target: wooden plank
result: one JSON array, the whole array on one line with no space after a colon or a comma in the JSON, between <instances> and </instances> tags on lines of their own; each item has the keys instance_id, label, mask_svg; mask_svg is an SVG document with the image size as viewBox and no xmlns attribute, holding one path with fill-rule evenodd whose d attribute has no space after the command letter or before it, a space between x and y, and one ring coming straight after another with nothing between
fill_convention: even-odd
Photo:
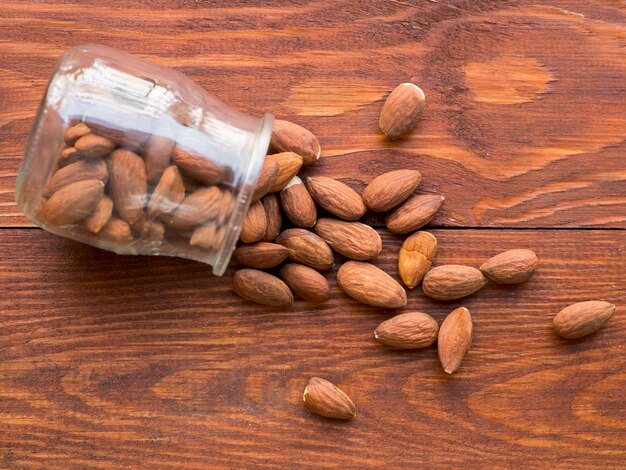
<instances>
[{"instance_id":1,"label":"wooden plank","mask_svg":"<svg viewBox=\"0 0 626 470\"><path fill-rule=\"evenodd\" d=\"M337 290L332 272L329 277L333 290L331 302L321 307L298 303L290 310L259 307L235 297L229 289L230 275L215 279L205 265L177 259L117 256L36 230L0 230L0 465L4 468L250 468L260 466L271 468L507 468L532 467L604 469L626 467L626 316L623 307L626 303L626 242L620 230L434 230L441 246L435 263L467 263L475 266L494 253L517 246L535 249L542 263L529 283L515 287L490 286L463 302L441 303L426 300L420 292L410 292L408 309L426 310L440 320L457 305L467 305L475 322L475 341L459 372L451 377L441 372L435 348L414 352L394 352L379 347L372 338L373 328L394 313L359 305ZM559 340L551 331L551 317L565 305L593 298L610 300L619 306L612 320L598 334L576 341ZM359 411L353 423L336 423L309 414L301 405L301 395L308 378L318 375L337 382L354 400ZM376 263L392 274L400 240L384 235L384 252Z\"/></svg>"},{"instance_id":2,"label":"wooden plank","mask_svg":"<svg viewBox=\"0 0 626 470\"><path fill-rule=\"evenodd\" d=\"M403 167L418 168L425 174L423 191L443 193L449 200L435 224L446 226L504 227L626 227L625 94L626 9L619 2L576 0L472 1L420 2L400 1L340 2L330 1L246 2L181 3L173 0L135 2L122 8L96 2L25 2L8 0L0 8L0 43L2 50L0 82L0 227L29 225L13 203L15 178L25 141L47 79L57 57L70 46L98 42L122 49L184 72L227 103L256 115L268 111L301 123L320 135L324 157L316 171L345 179L360 187L382 171ZM385 95L396 85L410 79L421 85L428 96L428 109L417 132L395 144L384 141L377 128L377 118Z\"/></svg>"}]
</instances>

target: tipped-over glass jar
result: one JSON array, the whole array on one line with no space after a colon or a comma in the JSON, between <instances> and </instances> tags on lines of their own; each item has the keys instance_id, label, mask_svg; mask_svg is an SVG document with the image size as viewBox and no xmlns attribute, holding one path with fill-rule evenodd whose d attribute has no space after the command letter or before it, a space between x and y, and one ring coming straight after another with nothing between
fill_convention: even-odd
<instances>
[{"instance_id":1,"label":"tipped-over glass jar","mask_svg":"<svg viewBox=\"0 0 626 470\"><path fill-rule=\"evenodd\" d=\"M28 218L50 232L121 254L167 255L197 260L211 265L215 274L223 275L236 243L270 140L273 117L269 114L259 119L234 111L204 91L183 75L106 47L89 45L70 49L59 60L42 101L31 133L17 181L16 200Z\"/></svg>"}]
</instances>

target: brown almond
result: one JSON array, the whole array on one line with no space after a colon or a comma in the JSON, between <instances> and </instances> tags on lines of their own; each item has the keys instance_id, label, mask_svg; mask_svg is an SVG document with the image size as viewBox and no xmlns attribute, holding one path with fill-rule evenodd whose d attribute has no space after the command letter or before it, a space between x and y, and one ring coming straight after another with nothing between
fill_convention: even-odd
<instances>
[{"instance_id":1,"label":"brown almond","mask_svg":"<svg viewBox=\"0 0 626 470\"><path fill-rule=\"evenodd\" d=\"M239 203L234 197L232 193L229 189L225 188L222 191L222 196L221 201L219 205L219 209L215 222L219 225L228 224L230 223L229 219L231 218L236 209L233 207Z\"/></svg>"},{"instance_id":2,"label":"brown almond","mask_svg":"<svg viewBox=\"0 0 626 470\"><path fill-rule=\"evenodd\" d=\"M95 122L88 119L86 123L94 133L107 139L113 143L128 149L134 152L138 152L145 143L150 135L146 133L130 129L125 123L119 124L123 127L117 128L111 127L112 123L106 123L106 125L99 122Z\"/></svg>"},{"instance_id":3,"label":"brown almond","mask_svg":"<svg viewBox=\"0 0 626 470\"><path fill-rule=\"evenodd\" d=\"M553 319L553 326L557 334L562 337L568 339L580 338L586 336L595 332L608 322L617 307L609 302L593 300L593 301L578 302L567 307L560 311Z\"/></svg>"},{"instance_id":4,"label":"brown almond","mask_svg":"<svg viewBox=\"0 0 626 470\"><path fill-rule=\"evenodd\" d=\"M287 258L288 254L287 248L279 244L260 241L252 244L245 244L236 248L233 254L234 260L238 262L241 266L258 269L269 269L277 266Z\"/></svg>"},{"instance_id":5,"label":"brown almond","mask_svg":"<svg viewBox=\"0 0 626 470\"><path fill-rule=\"evenodd\" d=\"M241 241L245 243L253 243L262 240L267 227L267 221L264 208L260 201L258 201L251 204L244 218L240 235Z\"/></svg>"},{"instance_id":6,"label":"brown almond","mask_svg":"<svg viewBox=\"0 0 626 470\"><path fill-rule=\"evenodd\" d=\"M315 204L302 180L296 176L290 181L280 193L281 205L286 216L295 226L307 228L312 227L317 222L317 210Z\"/></svg>"},{"instance_id":7,"label":"brown almond","mask_svg":"<svg viewBox=\"0 0 626 470\"><path fill-rule=\"evenodd\" d=\"M272 187L275 183L280 173L280 167L278 162L272 155L267 155L260 171L256 186L252 196L252 201L256 201L260 199L268 193L269 193Z\"/></svg>"},{"instance_id":8,"label":"brown almond","mask_svg":"<svg viewBox=\"0 0 626 470\"><path fill-rule=\"evenodd\" d=\"M86 135L91 133L91 129L84 122L80 122L68 128L65 132L64 140L67 145L71 146L80 138Z\"/></svg>"},{"instance_id":9,"label":"brown almond","mask_svg":"<svg viewBox=\"0 0 626 470\"><path fill-rule=\"evenodd\" d=\"M360 219L366 211L366 207L361 196L351 188L343 183L331 178L323 176L307 178L307 187L311 196L319 205L332 214L342 219L352 221Z\"/></svg>"},{"instance_id":10,"label":"brown almond","mask_svg":"<svg viewBox=\"0 0 626 470\"><path fill-rule=\"evenodd\" d=\"M184 150L177 146L175 146L172 152L172 160L180 169L183 173L192 178L208 185L216 184L231 180L231 174L229 169L216 164L207 157L202 156L195 153Z\"/></svg>"},{"instance_id":11,"label":"brown almond","mask_svg":"<svg viewBox=\"0 0 626 470\"><path fill-rule=\"evenodd\" d=\"M284 152L272 155L272 156L277 162L279 166L279 175L270 189L270 192L276 192L282 190L291 179L297 175L303 164L303 158L292 152Z\"/></svg>"},{"instance_id":12,"label":"brown almond","mask_svg":"<svg viewBox=\"0 0 626 470\"><path fill-rule=\"evenodd\" d=\"M304 166L314 165L320 156L321 150L317 137L306 129L294 123L283 120L274 120L270 147L275 153L284 152L293 152L302 157Z\"/></svg>"},{"instance_id":13,"label":"brown almond","mask_svg":"<svg viewBox=\"0 0 626 470\"><path fill-rule=\"evenodd\" d=\"M374 333L375 339L382 344L395 349L415 349L428 347L434 343L437 339L439 327L434 318L427 314L422 312L410 312L398 315L381 323L376 329Z\"/></svg>"},{"instance_id":14,"label":"brown almond","mask_svg":"<svg viewBox=\"0 0 626 470\"><path fill-rule=\"evenodd\" d=\"M44 193L44 197L49 197L55 192L65 185L78 181L88 179L98 179L106 183L108 179L108 172L106 164L101 158L96 160L80 160L61 168L53 174L48 184Z\"/></svg>"},{"instance_id":15,"label":"brown almond","mask_svg":"<svg viewBox=\"0 0 626 470\"><path fill-rule=\"evenodd\" d=\"M142 239L153 241L160 241L164 239L165 228L163 224L155 220L151 220L143 216L133 225L133 227Z\"/></svg>"},{"instance_id":16,"label":"brown almond","mask_svg":"<svg viewBox=\"0 0 626 470\"><path fill-rule=\"evenodd\" d=\"M339 286L347 295L360 302L377 307L390 308L401 308L405 306L407 302L407 298L406 293L397 281L380 269L369 263L353 261L348 261L341 266L337 273L337 282Z\"/></svg>"},{"instance_id":17,"label":"brown almond","mask_svg":"<svg viewBox=\"0 0 626 470\"><path fill-rule=\"evenodd\" d=\"M288 263L280 268L279 275L290 288L295 295L307 301L318 303L322 303L328 301L330 297L330 289L327 281L324 276L312 268L300 264L292 263Z\"/></svg>"},{"instance_id":18,"label":"brown almond","mask_svg":"<svg viewBox=\"0 0 626 470\"><path fill-rule=\"evenodd\" d=\"M192 178L186 175L181 173L183 183L185 188L185 192L188 194L193 192L201 188L205 187L205 185L199 181Z\"/></svg>"},{"instance_id":19,"label":"brown almond","mask_svg":"<svg viewBox=\"0 0 626 470\"><path fill-rule=\"evenodd\" d=\"M279 199L277 194L268 194L261 199L266 215L266 231L263 238L263 241L270 242L274 241L282 229L282 216Z\"/></svg>"},{"instance_id":20,"label":"brown almond","mask_svg":"<svg viewBox=\"0 0 626 470\"><path fill-rule=\"evenodd\" d=\"M353 402L343 391L327 380L317 377L313 377L309 381L304 390L303 399L305 407L317 415L333 419L352 420L356 415L356 408Z\"/></svg>"},{"instance_id":21,"label":"brown almond","mask_svg":"<svg viewBox=\"0 0 626 470\"><path fill-rule=\"evenodd\" d=\"M131 229L128 223L121 219L114 216L101 228L98 234L99 237L105 239L109 239L120 245L125 245L130 244L133 240Z\"/></svg>"},{"instance_id":22,"label":"brown almond","mask_svg":"<svg viewBox=\"0 0 626 470\"><path fill-rule=\"evenodd\" d=\"M470 348L473 336L473 327L471 315L468 309L464 307L461 307L456 309L447 316L441 326L438 336L438 353L441 364L445 372L449 374L454 373L460 366L464 357Z\"/></svg>"},{"instance_id":23,"label":"brown almond","mask_svg":"<svg viewBox=\"0 0 626 470\"><path fill-rule=\"evenodd\" d=\"M276 238L276 242L286 247L289 251L289 257L292 261L309 266L319 271L328 271L334 266L334 260L332 252L329 246L317 235L305 229L294 228L285 230Z\"/></svg>"},{"instance_id":24,"label":"brown almond","mask_svg":"<svg viewBox=\"0 0 626 470\"><path fill-rule=\"evenodd\" d=\"M193 231L189 244L192 246L199 247L208 250L212 250L219 249L221 246L225 235L226 227L220 227L219 229L216 223L212 222L199 226Z\"/></svg>"},{"instance_id":25,"label":"brown almond","mask_svg":"<svg viewBox=\"0 0 626 470\"><path fill-rule=\"evenodd\" d=\"M109 187L111 199L113 200L115 208L121 219L132 225L138 220L142 213L145 204L147 189L147 179L145 165L144 161L136 154L126 149L117 149L111 153L109 160Z\"/></svg>"},{"instance_id":26,"label":"brown almond","mask_svg":"<svg viewBox=\"0 0 626 470\"><path fill-rule=\"evenodd\" d=\"M58 226L62 226L76 223L88 215L95 209L103 195L105 185L100 179L90 179L75 182L64 186L56 192L42 204L41 213L46 222L52 225Z\"/></svg>"},{"instance_id":27,"label":"brown almond","mask_svg":"<svg viewBox=\"0 0 626 470\"><path fill-rule=\"evenodd\" d=\"M93 211L83 220L83 226L89 231L93 233L98 233L111 217L113 209L113 202L109 197L105 195L100 200Z\"/></svg>"},{"instance_id":28,"label":"brown almond","mask_svg":"<svg viewBox=\"0 0 626 470\"><path fill-rule=\"evenodd\" d=\"M172 157L172 152L175 144L174 141L164 136L156 135L152 135L146 142L143 151L143 155L146 167L148 181L153 184L159 181L164 171L170 166Z\"/></svg>"},{"instance_id":29,"label":"brown almond","mask_svg":"<svg viewBox=\"0 0 626 470\"><path fill-rule=\"evenodd\" d=\"M524 282L530 278L534 272L538 264L538 259L533 251L526 249L513 249L501 253L491 258L481 265L480 269L486 277L495 282L505 284L514 284Z\"/></svg>"},{"instance_id":30,"label":"brown almond","mask_svg":"<svg viewBox=\"0 0 626 470\"><path fill-rule=\"evenodd\" d=\"M163 171L158 183L153 192L148 203L147 212L150 217L158 217L162 215L171 213L177 209L185 197L185 187L180 172L176 166L171 166Z\"/></svg>"},{"instance_id":31,"label":"brown almond","mask_svg":"<svg viewBox=\"0 0 626 470\"><path fill-rule=\"evenodd\" d=\"M387 227L392 233L403 234L417 230L427 224L436 214L443 204L444 200L444 196L434 195L415 195L407 200L406 202L389 214L386 221Z\"/></svg>"},{"instance_id":32,"label":"brown almond","mask_svg":"<svg viewBox=\"0 0 626 470\"><path fill-rule=\"evenodd\" d=\"M92 133L80 137L74 144L74 147L80 155L90 158L99 158L109 154L115 148L115 144L106 138Z\"/></svg>"},{"instance_id":33,"label":"brown almond","mask_svg":"<svg viewBox=\"0 0 626 470\"><path fill-rule=\"evenodd\" d=\"M443 265L434 268L427 272L422 283L422 288L425 295L434 299L443 301L459 299L470 295L481 289L487 282L487 278L477 269L472 267L460 265Z\"/></svg>"},{"instance_id":34,"label":"brown almond","mask_svg":"<svg viewBox=\"0 0 626 470\"><path fill-rule=\"evenodd\" d=\"M354 260L366 260L374 258L380 254L382 250L382 241L379 234L372 228L359 222L349 222L328 218L323 218L318 220L315 229L316 233L336 252Z\"/></svg>"},{"instance_id":35,"label":"brown almond","mask_svg":"<svg viewBox=\"0 0 626 470\"><path fill-rule=\"evenodd\" d=\"M382 108L379 120L379 126L383 133L390 139L396 139L408 133L415 128L423 113L425 106L425 94L419 87L411 83L402 83L396 87L388 97Z\"/></svg>"},{"instance_id":36,"label":"brown almond","mask_svg":"<svg viewBox=\"0 0 626 470\"><path fill-rule=\"evenodd\" d=\"M170 222L171 226L178 230L188 230L207 221L216 217L220 210L220 204L222 201L222 191L216 186L202 188L186 196L182 202L175 211Z\"/></svg>"},{"instance_id":37,"label":"brown almond","mask_svg":"<svg viewBox=\"0 0 626 470\"><path fill-rule=\"evenodd\" d=\"M233 278L233 289L235 293L247 300L261 304L266 305L279 307L284 306L291 306L294 301L293 295L287 285L280 279L272 275L262 271L254 269L243 269L235 272Z\"/></svg>"},{"instance_id":38,"label":"brown almond","mask_svg":"<svg viewBox=\"0 0 626 470\"><path fill-rule=\"evenodd\" d=\"M370 182L363 192L363 199L367 207L376 212L382 212L390 210L406 200L420 184L422 177L419 171L415 170L402 169L388 172L380 175Z\"/></svg>"},{"instance_id":39,"label":"brown almond","mask_svg":"<svg viewBox=\"0 0 626 470\"><path fill-rule=\"evenodd\" d=\"M413 234L405 240L400 250L398 258L398 272L403 282L408 288L412 289L420 283L425 275L430 270L437 248L437 240L431 233L422 231Z\"/></svg>"},{"instance_id":40,"label":"brown almond","mask_svg":"<svg viewBox=\"0 0 626 470\"><path fill-rule=\"evenodd\" d=\"M58 167L61 168L82 160L82 157L74 147L67 147L61 151L58 161Z\"/></svg>"}]
</instances>

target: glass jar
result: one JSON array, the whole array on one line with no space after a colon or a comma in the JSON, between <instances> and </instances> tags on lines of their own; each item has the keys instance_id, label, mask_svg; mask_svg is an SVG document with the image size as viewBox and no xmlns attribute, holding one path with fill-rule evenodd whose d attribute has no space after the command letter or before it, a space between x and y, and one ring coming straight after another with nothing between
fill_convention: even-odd
<instances>
[{"instance_id":1,"label":"glass jar","mask_svg":"<svg viewBox=\"0 0 626 470\"><path fill-rule=\"evenodd\" d=\"M178 256L210 264L216 276L224 273L233 251L269 144L273 117L254 118L231 109L179 73L103 46L88 45L70 49L59 60L40 105L17 180L16 200L23 213L36 224L50 232L120 254Z\"/></svg>"}]
</instances>

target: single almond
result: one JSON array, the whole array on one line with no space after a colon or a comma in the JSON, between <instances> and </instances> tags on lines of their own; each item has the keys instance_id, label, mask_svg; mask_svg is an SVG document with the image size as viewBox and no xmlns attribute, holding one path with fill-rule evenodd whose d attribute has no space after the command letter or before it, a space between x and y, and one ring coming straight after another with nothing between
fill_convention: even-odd
<instances>
[{"instance_id":1,"label":"single almond","mask_svg":"<svg viewBox=\"0 0 626 470\"><path fill-rule=\"evenodd\" d=\"M256 243L242 245L236 248L233 254L233 259L242 266L257 269L269 269L279 265L287 258L288 254L287 248L279 244L260 241Z\"/></svg>"},{"instance_id":2,"label":"single almond","mask_svg":"<svg viewBox=\"0 0 626 470\"><path fill-rule=\"evenodd\" d=\"M446 373L451 374L455 372L460 366L464 357L470 348L473 336L473 327L471 315L468 309L464 307L461 307L456 309L447 316L439 329L438 340L438 353L441 364Z\"/></svg>"},{"instance_id":3,"label":"single almond","mask_svg":"<svg viewBox=\"0 0 626 470\"><path fill-rule=\"evenodd\" d=\"M382 108L379 120L379 126L383 133L390 139L396 139L408 133L416 127L423 113L425 106L425 94L419 87L411 83L402 83L396 87L388 97Z\"/></svg>"},{"instance_id":4,"label":"single almond","mask_svg":"<svg viewBox=\"0 0 626 470\"><path fill-rule=\"evenodd\" d=\"M430 270L437 248L437 240L431 233L422 231L413 234L405 240L400 250L398 258L398 272L403 282L408 288L412 289L420 283L425 275Z\"/></svg>"},{"instance_id":5,"label":"single almond","mask_svg":"<svg viewBox=\"0 0 626 470\"><path fill-rule=\"evenodd\" d=\"M126 246L133 241L133 236L129 224L123 220L114 216L109 219L109 220L98 233L99 238L108 239L113 241L118 245Z\"/></svg>"},{"instance_id":6,"label":"single almond","mask_svg":"<svg viewBox=\"0 0 626 470\"><path fill-rule=\"evenodd\" d=\"M145 240L149 240L155 242L160 241L164 239L165 228L163 224L155 220L151 220L142 215L135 223L132 228L138 233L141 238Z\"/></svg>"},{"instance_id":7,"label":"single almond","mask_svg":"<svg viewBox=\"0 0 626 470\"><path fill-rule=\"evenodd\" d=\"M91 129L83 122L78 122L78 123L68 128L65 132L64 140L67 145L71 146L80 138L86 135L91 133Z\"/></svg>"},{"instance_id":8,"label":"single almond","mask_svg":"<svg viewBox=\"0 0 626 470\"><path fill-rule=\"evenodd\" d=\"M276 239L276 242L286 247L289 251L289 259L298 263L309 266L319 271L328 271L334 266L334 260L332 252L329 246L317 235L307 230L298 228L284 230Z\"/></svg>"},{"instance_id":9,"label":"single almond","mask_svg":"<svg viewBox=\"0 0 626 470\"><path fill-rule=\"evenodd\" d=\"M307 187L312 197L319 205L332 214L342 219L352 221L360 219L366 211L366 207L361 196L351 188L343 183L331 178L323 176L307 178Z\"/></svg>"},{"instance_id":10,"label":"single almond","mask_svg":"<svg viewBox=\"0 0 626 470\"><path fill-rule=\"evenodd\" d=\"M57 163L59 168L63 168L74 163L82 160L83 158L74 147L67 147L62 150L59 156L58 162Z\"/></svg>"},{"instance_id":11,"label":"single almond","mask_svg":"<svg viewBox=\"0 0 626 470\"><path fill-rule=\"evenodd\" d=\"M402 169L388 172L378 176L368 184L363 193L363 199L367 207L376 212L382 212L387 211L397 206L406 200L420 184L422 177L419 171L415 170Z\"/></svg>"},{"instance_id":12,"label":"single almond","mask_svg":"<svg viewBox=\"0 0 626 470\"><path fill-rule=\"evenodd\" d=\"M75 141L74 146L77 152L83 156L90 158L99 158L109 154L115 148L115 144L107 138L91 133L81 137Z\"/></svg>"},{"instance_id":13,"label":"single almond","mask_svg":"<svg viewBox=\"0 0 626 470\"><path fill-rule=\"evenodd\" d=\"M117 149L111 153L109 160L109 185L110 195L114 203L115 208L121 219L132 225L138 220L142 213L145 204L147 189L147 180L145 164L143 160L136 154L126 149Z\"/></svg>"},{"instance_id":14,"label":"single almond","mask_svg":"<svg viewBox=\"0 0 626 470\"><path fill-rule=\"evenodd\" d=\"M328 301L330 297L330 289L327 281L324 276L312 268L300 264L292 263L288 263L280 268L279 275L292 291L296 295L304 300L316 303L322 303Z\"/></svg>"},{"instance_id":15,"label":"single almond","mask_svg":"<svg viewBox=\"0 0 626 470\"><path fill-rule=\"evenodd\" d=\"M264 208L260 201L258 201L251 204L244 218L240 235L241 241L245 243L253 243L262 240L267 227L267 221Z\"/></svg>"},{"instance_id":16,"label":"single almond","mask_svg":"<svg viewBox=\"0 0 626 470\"><path fill-rule=\"evenodd\" d=\"M386 273L377 267L369 263L354 261L348 261L341 266L337 273L337 282L342 290L348 295L358 301L373 306L387 308L401 308L405 306L407 302L407 298L406 293L399 283Z\"/></svg>"},{"instance_id":17,"label":"single almond","mask_svg":"<svg viewBox=\"0 0 626 470\"><path fill-rule=\"evenodd\" d=\"M595 300L575 303L569 306L560 311L553 319L553 326L557 334L562 337L568 339L580 338L586 336L595 332L603 326L612 316L616 308L616 306L608 302Z\"/></svg>"},{"instance_id":18,"label":"single almond","mask_svg":"<svg viewBox=\"0 0 626 470\"><path fill-rule=\"evenodd\" d=\"M439 327L435 319L426 313L418 312L410 312L398 315L381 323L376 329L374 333L375 339L382 344L395 349L415 349L428 347L434 343L437 339Z\"/></svg>"},{"instance_id":19,"label":"single almond","mask_svg":"<svg viewBox=\"0 0 626 470\"><path fill-rule=\"evenodd\" d=\"M354 260L366 260L374 258L380 254L382 250L382 241L379 234L372 228L359 222L349 222L328 218L323 218L318 220L315 229L316 233L336 252Z\"/></svg>"},{"instance_id":20,"label":"single almond","mask_svg":"<svg viewBox=\"0 0 626 470\"><path fill-rule=\"evenodd\" d=\"M415 195L407 200L406 202L389 214L386 221L387 227L392 233L401 234L405 234L417 230L427 224L433 218L444 202L444 197L437 195Z\"/></svg>"},{"instance_id":21,"label":"single almond","mask_svg":"<svg viewBox=\"0 0 626 470\"><path fill-rule=\"evenodd\" d=\"M143 153L146 169L148 181L153 184L159 181L164 171L171 165L172 153L175 143L173 140L167 137L158 135L152 135L146 142L144 146Z\"/></svg>"},{"instance_id":22,"label":"single almond","mask_svg":"<svg viewBox=\"0 0 626 470\"><path fill-rule=\"evenodd\" d=\"M501 253L491 258L481 265L480 269L486 277L495 282L505 284L514 284L523 282L529 279L534 272L538 264L538 259L536 255L533 251L526 249L513 249Z\"/></svg>"},{"instance_id":23,"label":"single almond","mask_svg":"<svg viewBox=\"0 0 626 470\"><path fill-rule=\"evenodd\" d=\"M206 250L216 250L220 248L223 242L227 228L223 226L218 228L217 223L207 223L207 224L199 226L193 231L189 244L192 246L202 248Z\"/></svg>"},{"instance_id":24,"label":"single almond","mask_svg":"<svg viewBox=\"0 0 626 470\"><path fill-rule=\"evenodd\" d=\"M280 193L281 205L286 216L295 226L307 228L312 227L317 222L317 210L314 202L306 187L300 178L296 176L290 181Z\"/></svg>"},{"instance_id":25,"label":"single almond","mask_svg":"<svg viewBox=\"0 0 626 470\"><path fill-rule=\"evenodd\" d=\"M98 233L102 228L111 218L113 209L113 202L109 197L105 195L100 200L93 211L83 220L83 226L89 231L93 233Z\"/></svg>"},{"instance_id":26,"label":"single almond","mask_svg":"<svg viewBox=\"0 0 626 470\"><path fill-rule=\"evenodd\" d=\"M151 196L147 208L147 212L149 216L155 218L165 214L171 213L177 209L185 197L185 187L180 172L176 166L171 166L163 171L158 183Z\"/></svg>"},{"instance_id":27,"label":"single almond","mask_svg":"<svg viewBox=\"0 0 626 470\"><path fill-rule=\"evenodd\" d=\"M183 173L192 178L201 182L209 185L221 183L230 180L232 175L228 168L218 165L212 161L207 157L188 151L184 150L177 146L175 146L172 152L172 160L180 169Z\"/></svg>"},{"instance_id":28,"label":"single almond","mask_svg":"<svg viewBox=\"0 0 626 470\"><path fill-rule=\"evenodd\" d=\"M274 120L270 147L275 153L284 152L293 152L302 157L304 166L314 165L319 158L321 153L321 149L317 137L306 129L294 123L283 120Z\"/></svg>"},{"instance_id":29,"label":"single almond","mask_svg":"<svg viewBox=\"0 0 626 470\"><path fill-rule=\"evenodd\" d=\"M80 160L61 168L53 174L44 192L44 197L49 197L55 192L65 185L78 181L88 179L98 179L106 183L108 179L108 172L106 164L101 158L96 160Z\"/></svg>"},{"instance_id":30,"label":"single almond","mask_svg":"<svg viewBox=\"0 0 626 470\"><path fill-rule=\"evenodd\" d=\"M170 222L171 226L178 230L188 230L207 221L216 217L220 210L220 205L222 201L222 192L217 186L204 187L186 196L182 202L175 211Z\"/></svg>"},{"instance_id":31,"label":"single almond","mask_svg":"<svg viewBox=\"0 0 626 470\"><path fill-rule=\"evenodd\" d=\"M292 178L296 176L303 164L303 158L292 152L283 152L271 156L277 161L279 167L279 173L274 183L270 189L270 192L276 192L282 190Z\"/></svg>"},{"instance_id":32,"label":"single almond","mask_svg":"<svg viewBox=\"0 0 626 470\"><path fill-rule=\"evenodd\" d=\"M235 293L247 300L261 304L266 305L279 307L284 306L291 306L294 301L293 295L288 286L280 279L263 271L252 269L243 269L235 272L233 278L233 289Z\"/></svg>"},{"instance_id":33,"label":"single almond","mask_svg":"<svg viewBox=\"0 0 626 470\"><path fill-rule=\"evenodd\" d=\"M263 238L263 241L270 242L274 241L282 229L282 216L279 199L277 194L268 194L261 199L266 215L266 231Z\"/></svg>"},{"instance_id":34,"label":"single almond","mask_svg":"<svg viewBox=\"0 0 626 470\"><path fill-rule=\"evenodd\" d=\"M487 278L477 269L472 267L460 265L443 265L434 268L427 272L422 283L422 288L425 295L434 299L443 301L459 299L471 295L484 287L487 282Z\"/></svg>"},{"instance_id":35,"label":"single almond","mask_svg":"<svg viewBox=\"0 0 626 470\"><path fill-rule=\"evenodd\" d=\"M353 419L356 415L356 408L353 402L343 391L327 380L317 377L313 377L309 381L304 390L303 397L304 405L312 412L320 416L336 419L349 420Z\"/></svg>"},{"instance_id":36,"label":"single almond","mask_svg":"<svg viewBox=\"0 0 626 470\"><path fill-rule=\"evenodd\" d=\"M47 224L58 226L63 226L76 223L90 214L97 206L103 195L105 184L99 179L90 179L75 182L64 186L57 191L48 199L42 204L41 213Z\"/></svg>"},{"instance_id":37,"label":"single almond","mask_svg":"<svg viewBox=\"0 0 626 470\"><path fill-rule=\"evenodd\" d=\"M278 162L272 155L267 155L259 175L255 189L252 196L252 201L256 201L260 199L268 193L269 193L272 187L275 183L280 173L280 167Z\"/></svg>"}]
</instances>

